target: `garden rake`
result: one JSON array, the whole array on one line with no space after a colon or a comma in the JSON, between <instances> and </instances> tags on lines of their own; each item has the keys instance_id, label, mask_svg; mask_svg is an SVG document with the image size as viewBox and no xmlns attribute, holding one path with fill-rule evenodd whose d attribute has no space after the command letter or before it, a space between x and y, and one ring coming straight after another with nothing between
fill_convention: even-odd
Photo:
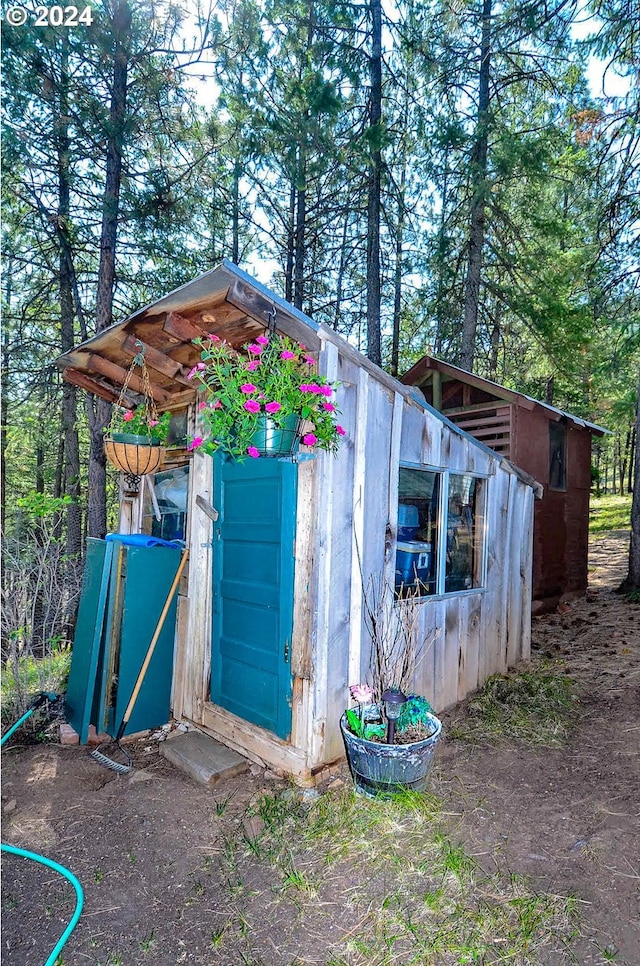
<instances>
[{"instance_id":1,"label":"garden rake","mask_svg":"<svg viewBox=\"0 0 640 966\"><path fill-rule=\"evenodd\" d=\"M132 694L115 737L103 743L96 748L90 751L90 756L100 764L120 774L126 774L132 770L133 764L131 755L120 743L132 712L171 604L189 555L189 549L184 549L180 564L170 589L141 668L135 683ZM115 754L118 758L110 757Z\"/></svg>"}]
</instances>

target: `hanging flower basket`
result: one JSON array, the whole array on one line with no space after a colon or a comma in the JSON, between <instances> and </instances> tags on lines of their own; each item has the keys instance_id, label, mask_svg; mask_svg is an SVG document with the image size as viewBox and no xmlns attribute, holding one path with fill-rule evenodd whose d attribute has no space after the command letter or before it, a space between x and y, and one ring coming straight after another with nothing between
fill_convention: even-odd
<instances>
[{"instance_id":1,"label":"hanging flower basket","mask_svg":"<svg viewBox=\"0 0 640 966\"><path fill-rule=\"evenodd\" d=\"M113 437L126 437L128 434L114 434L111 439L105 439L105 454L110 463L117 469L129 477L139 477L157 472L162 465L165 451L158 441L148 437L132 435L129 441Z\"/></svg>"},{"instance_id":2,"label":"hanging flower basket","mask_svg":"<svg viewBox=\"0 0 640 966\"><path fill-rule=\"evenodd\" d=\"M258 428L252 437L250 445L256 449L261 456L272 457L291 455L298 450L300 420L296 414L284 418L281 425L265 415L259 415L257 419Z\"/></svg>"},{"instance_id":3,"label":"hanging flower basket","mask_svg":"<svg viewBox=\"0 0 640 966\"><path fill-rule=\"evenodd\" d=\"M156 473L162 466L165 450L162 444L167 437L171 415L168 411L159 417L156 408L144 359L144 348L140 342L141 350L133 359L117 403L112 412L112 419L104 441L105 454L110 463L125 476L125 483L130 491L137 492L141 476ZM131 378L136 367L141 368L141 379L145 400L134 410L126 409L123 404Z\"/></svg>"},{"instance_id":4,"label":"hanging flower basket","mask_svg":"<svg viewBox=\"0 0 640 966\"><path fill-rule=\"evenodd\" d=\"M199 447L206 453L221 452L234 459L287 456L295 453L299 444L317 450L335 453L346 430L337 423L338 409L333 399L336 387L316 371L316 361L303 346L276 332L274 306L268 332L237 350L214 334L193 341L201 349L201 359L187 376L197 382L199 397L200 435L193 437L187 446L191 451Z\"/></svg>"}]
</instances>

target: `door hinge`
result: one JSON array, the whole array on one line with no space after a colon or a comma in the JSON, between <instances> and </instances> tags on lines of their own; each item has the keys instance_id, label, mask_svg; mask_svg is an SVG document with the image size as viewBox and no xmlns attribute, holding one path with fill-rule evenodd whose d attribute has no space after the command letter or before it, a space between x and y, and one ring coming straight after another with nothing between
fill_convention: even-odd
<instances>
[{"instance_id":1,"label":"door hinge","mask_svg":"<svg viewBox=\"0 0 640 966\"><path fill-rule=\"evenodd\" d=\"M288 640L285 641L284 652L284 661L285 663L289 663L289 651L290 647L289 642Z\"/></svg>"}]
</instances>

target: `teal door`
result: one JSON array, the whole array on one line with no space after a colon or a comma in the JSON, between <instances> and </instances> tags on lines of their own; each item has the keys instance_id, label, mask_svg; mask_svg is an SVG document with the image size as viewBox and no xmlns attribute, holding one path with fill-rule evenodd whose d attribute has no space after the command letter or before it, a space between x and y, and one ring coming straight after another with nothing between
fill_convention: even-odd
<instances>
[{"instance_id":1,"label":"teal door","mask_svg":"<svg viewBox=\"0 0 640 966\"><path fill-rule=\"evenodd\" d=\"M211 698L215 704L286 739L291 733L291 686L290 653L293 618L294 550L297 480L297 466L290 462L264 458L238 463L215 456L214 461L214 504L220 515L214 526Z\"/></svg>"}]
</instances>

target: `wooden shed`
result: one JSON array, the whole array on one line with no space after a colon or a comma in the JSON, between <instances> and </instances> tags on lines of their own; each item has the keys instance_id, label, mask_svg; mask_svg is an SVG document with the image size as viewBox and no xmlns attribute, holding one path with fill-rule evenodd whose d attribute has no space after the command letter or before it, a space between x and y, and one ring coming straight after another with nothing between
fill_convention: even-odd
<instances>
[{"instance_id":1,"label":"wooden shed","mask_svg":"<svg viewBox=\"0 0 640 966\"><path fill-rule=\"evenodd\" d=\"M521 468L543 485L544 495L535 508L533 570L533 610L554 609L560 599L584 594L587 587L589 505L591 478L591 443L593 435L601 436L607 431L580 418L429 356L425 356L400 378L404 384L419 387L428 403L454 423Z\"/></svg>"},{"instance_id":2,"label":"wooden shed","mask_svg":"<svg viewBox=\"0 0 640 966\"><path fill-rule=\"evenodd\" d=\"M386 374L330 329L317 324L227 261L64 355L59 361L67 379L109 399L117 397L138 340L144 344L157 404L175 412L186 406L191 430L195 429L195 392L186 375L200 357L191 339L210 331L238 347L266 329L275 307L277 329L304 344L317 357L319 372L339 384L336 397L346 435L336 455L302 453L293 458L248 460L241 464L175 449L170 466L156 476L155 492L161 520L143 496L122 496L120 530L147 531L154 527L165 536L183 538L192 553L179 600L171 703L174 716L192 723L246 756L309 782L324 767L345 756L338 722L348 701L348 685L367 679L371 645L362 601L371 577L385 577L397 598L412 580L420 590L419 616L423 636L430 641L414 685L440 711L474 691L489 675L529 656L534 480L418 398L419 394Z\"/></svg>"}]
</instances>

